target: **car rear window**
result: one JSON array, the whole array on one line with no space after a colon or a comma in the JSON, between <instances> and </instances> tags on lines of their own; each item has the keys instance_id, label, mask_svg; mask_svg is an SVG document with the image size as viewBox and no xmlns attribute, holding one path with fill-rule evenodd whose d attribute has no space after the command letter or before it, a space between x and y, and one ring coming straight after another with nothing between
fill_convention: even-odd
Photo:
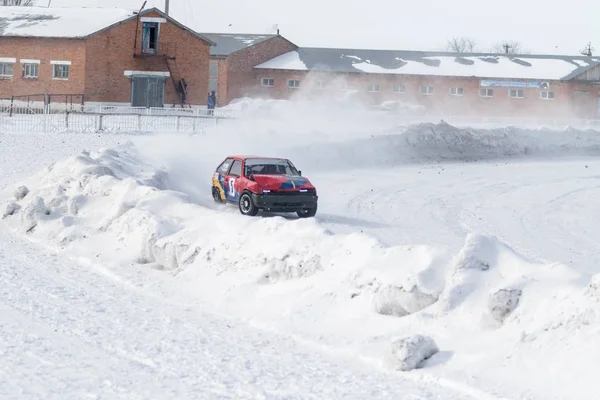
<instances>
[{"instance_id":1,"label":"car rear window","mask_svg":"<svg viewBox=\"0 0 600 400\"><path fill-rule=\"evenodd\" d=\"M223 174L225 174L228 172L229 168L231 165L232 159L228 158L218 167L218 171Z\"/></svg>"}]
</instances>

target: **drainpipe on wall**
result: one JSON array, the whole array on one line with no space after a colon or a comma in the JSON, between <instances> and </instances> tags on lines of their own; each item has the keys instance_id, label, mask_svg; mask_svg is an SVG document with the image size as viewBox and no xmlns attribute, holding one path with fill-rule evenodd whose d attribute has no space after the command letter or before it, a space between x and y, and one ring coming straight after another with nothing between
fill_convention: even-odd
<instances>
[{"instance_id":1,"label":"drainpipe on wall","mask_svg":"<svg viewBox=\"0 0 600 400\"><path fill-rule=\"evenodd\" d=\"M169 16L169 12L170 0L165 0L165 13L168 17Z\"/></svg>"}]
</instances>

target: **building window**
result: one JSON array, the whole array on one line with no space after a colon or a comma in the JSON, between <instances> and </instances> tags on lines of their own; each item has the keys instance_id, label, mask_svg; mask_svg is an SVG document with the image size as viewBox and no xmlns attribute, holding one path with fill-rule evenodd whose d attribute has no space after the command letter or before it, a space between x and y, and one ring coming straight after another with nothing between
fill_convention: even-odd
<instances>
[{"instance_id":1,"label":"building window","mask_svg":"<svg viewBox=\"0 0 600 400\"><path fill-rule=\"evenodd\" d=\"M555 97L555 93L551 91L541 91L540 94L540 98L546 100L553 100Z\"/></svg>"},{"instance_id":2,"label":"building window","mask_svg":"<svg viewBox=\"0 0 600 400\"><path fill-rule=\"evenodd\" d=\"M524 93L523 89L510 89L509 92L509 97L512 98L520 99L524 98Z\"/></svg>"},{"instance_id":3,"label":"building window","mask_svg":"<svg viewBox=\"0 0 600 400\"><path fill-rule=\"evenodd\" d=\"M369 84L368 87L368 92L379 92L379 85L377 84Z\"/></svg>"},{"instance_id":4,"label":"building window","mask_svg":"<svg viewBox=\"0 0 600 400\"><path fill-rule=\"evenodd\" d=\"M24 64L23 65L23 78L30 79L36 79L38 78L39 68L39 64L35 63L26 63Z\"/></svg>"},{"instance_id":5,"label":"building window","mask_svg":"<svg viewBox=\"0 0 600 400\"><path fill-rule=\"evenodd\" d=\"M291 88L296 89L300 87L300 81L298 80L288 80L288 88Z\"/></svg>"},{"instance_id":6,"label":"building window","mask_svg":"<svg viewBox=\"0 0 600 400\"><path fill-rule=\"evenodd\" d=\"M316 87L319 89L324 89L325 87L325 82L321 81L317 81L316 83Z\"/></svg>"},{"instance_id":7,"label":"building window","mask_svg":"<svg viewBox=\"0 0 600 400\"><path fill-rule=\"evenodd\" d=\"M69 76L69 64L68 64L57 63L53 65L53 79L63 80L67 80Z\"/></svg>"},{"instance_id":8,"label":"building window","mask_svg":"<svg viewBox=\"0 0 600 400\"><path fill-rule=\"evenodd\" d=\"M428 86L422 85L421 88L421 94L426 95L433 95L434 91L434 90L433 86Z\"/></svg>"},{"instance_id":9,"label":"building window","mask_svg":"<svg viewBox=\"0 0 600 400\"><path fill-rule=\"evenodd\" d=\"M482 97L493 97L493 89L485 88L480 88L479 91L479 95Z\"/></svg>"},{"instance_id":10,"label":"building window","mask_svg":"<svg viewBox=\"0 0 600 400\"><path fill-rule=\"evenodd\" d=\"M261 85L264 87L274 87L274 78L262 78L261 81Z\"/></svg>"},{"instance_id":11,"label":"building window","mask_svg":"<svg viewBox=\"0 0 600 400\"><path fill-rule=\"evenodd\" d=\"M4 79L8 78L12 78L13 74L13 63L1 62L0 65L0 78L4 78Z\"/></svg>"},{"instance_id":12,"label":"building window","mask_svg":"<svg viewBox=\"0 0 600 400\"><path fill-rule=\"evenodd\" d=\"M461 87L454 87L450 88L450 95L453 96L463 96L464 94L464 89Z\"/></svg>"},{"instance_id":13,"label":"building window","mask_svg":"<svg viewBox=\"0 0 600 400\"><path fill-rule=\"evenodd\" d=\"M405 86L402 84L393 84L392 87L392 92L397 93L405 93Z\"/></svg>"},{"instance_id":14,"label":"building window","mask_svg":"<svg viewBox=\"0 0 600 400\"><path fill-rule=\"evenodd\" d=\"M142 53L147 54L153 55L158 54L159 22L143 22L142 33Z\"/></svg>"}]
</instances>

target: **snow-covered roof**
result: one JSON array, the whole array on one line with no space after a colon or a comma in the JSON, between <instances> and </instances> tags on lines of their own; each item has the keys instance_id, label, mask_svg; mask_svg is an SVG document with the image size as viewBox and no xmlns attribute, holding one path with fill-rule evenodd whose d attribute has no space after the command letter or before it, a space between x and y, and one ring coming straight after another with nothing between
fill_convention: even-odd
<instances>
[{"instance_id":1,"label":"snow-covered roof","mask_svg":"<svg viewBox=\"0 0 600 400\"><path fill-rule=\"evenodd\" d=\"M275 37L278 35L270 34L242 34L220 33L202 33L203 36L208 38L216 44L216 46L211 47L210 55L221 56L226 56L241 50L252 46Z\"/></svg>"},{"instance_id":2,"label":"snow-covered roof","mask_svg":"<svg viewBox=\"0 0 600 400\"><path fill-rule=\"evenodd\" d=\"M138 9L91 7L11 7L0 7L0 37L33 37L56 38L84 38L123 22L137 18L138 14L143 16L151 12L158 13L161 17L166 18L175 25L187 31L213 46L214 42L168 16L156 8L145 9L140 13Z\"/></svg>"},{"instance_id":3,"label":"snow-covered roof","mask_svg":"<svg viewBox=\"0 0 600 400\"><path fill-rule=\"evenodd\" d=\"M481 53L463 54L440 52L394 51L311 48L300 48L295 51L289 52L259 65L254 68L261 69L288 70L304 71L317 70L336 72L386 74L496 78L562 80L570 79L600 64L600 57L537 55L510 55Z\"/></svg>"},{"instance_id":4,"label":"snow-covered roof","mask_svg":"<svg viewBox=\"0 0 600 400\"><path fill-rule=\"evenodd\" d=\"M120 22L136 17L134 10L118 8L57 8L35 7L0 7L0 36L7 37L13 36L24 37L78 38L85 37Z\"/></svg>"}]
</instances>

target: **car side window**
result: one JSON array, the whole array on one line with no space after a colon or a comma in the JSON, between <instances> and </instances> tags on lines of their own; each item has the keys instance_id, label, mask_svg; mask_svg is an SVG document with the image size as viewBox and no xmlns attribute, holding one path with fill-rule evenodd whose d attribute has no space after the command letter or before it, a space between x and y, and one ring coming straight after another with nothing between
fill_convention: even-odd
<instances>
[{"instance_id":1,"label":"car side window","mask_svg":"<svg viewBox=\"0 0 600 400\"><path fill-rule=\"evenodd\" d=\"M233 159L229 158L225 160L218 168L219 173L223 174L227 174L228 171L230 166L231 166Z\"/></svg>"},{"instance_id":2,"label":"car side window","mask_svg":"<svg viewBox=\"0 0 600 400\"><path fill-rule=\"evenodd\" d=\"M231 170L229 174L229 175L234 176L240 177L241 176L242 168L241 169L242 164L241 161L237 160L236 159L233 163Z\"/></svg>"}]
</instances>

